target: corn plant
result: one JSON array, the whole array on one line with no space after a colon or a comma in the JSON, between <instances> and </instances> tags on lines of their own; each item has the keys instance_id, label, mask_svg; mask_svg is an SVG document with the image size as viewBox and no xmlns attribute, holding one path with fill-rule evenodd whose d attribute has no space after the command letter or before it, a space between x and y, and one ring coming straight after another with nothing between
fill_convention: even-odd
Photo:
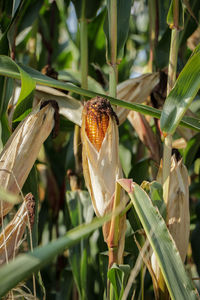
<instances>
[{"instance_id":1,"label":"corn plant","mask_svg":"<svg viewBox=\"0 0 200 300\"><path fill-rule=\"evenodd\" d=\"M0 296L4 299L124 299L199 299L200 262L199 247L200 243L199 186L200 152L199 90L200 86L200 2L196 0L147 1L141 0L78 0L8 1L2 0L0 4L0 198Z\"/></svg>"}]
</instances>

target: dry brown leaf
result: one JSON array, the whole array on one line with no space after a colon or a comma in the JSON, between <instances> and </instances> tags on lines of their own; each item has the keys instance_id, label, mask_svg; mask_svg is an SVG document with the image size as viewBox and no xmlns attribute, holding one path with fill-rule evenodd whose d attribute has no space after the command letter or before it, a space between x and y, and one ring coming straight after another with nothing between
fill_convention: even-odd
<instances>
[{"instance_id":1,"label":"dry brown leaf","mask_svg":"<svg viewBox=\"0 0 200 300\"><path fill-rule=\"evenodd\" d=\"M167 207L168 224L168 228L175 242L183 262L185 261L186 256L189 243L190 225L189 199L189 178L187 169L181 160L177 161L174 154L171 159L170 183L169 188L169 199ZM154 254L152 257L152 266L158 279L159 273L159 269L157 261ZM161 165L158 173L157 180L159 183L163 184L162 175L162 165Z\"/></svg>"},{"instance_id":2,"label":"dry brown leaf","mask_svg":"<svg viewBox=\"0 0 200 300\"><path fill-rule=\"evenodd\" d=\"M131 124L137 133L139 137L142 142L149 150L151 154L152 159L159 163L160 159L159 146L156 136L153 132L151 127L145 117L142 115L140 113L131 111L128 115L128 119Z\"/></svg>"},{"instance_id":3,"label":"dry brown leaf","mask_svg":"<svg viewBox=\"0 0 200 300\"><path fill-rule=\"evenodd\" d=\"M29 219L30 225L32 226L34 222L34 211L35 203L34 198L31 193L30 193L26 195L26 196L23 203L21 205L19 209L10 223L4 228L3 229L0 236L0 265L14 258L16 254L25 231L25 229L28 224L28 217Z\"/></svg>"},{"instance_id":4,"label":"dry brown leaf","mask_svg":"<svg viewBox=\"0 0 200 300\"><path fill-rule=\"evenodd\" d=\"M159 73L147 73L149 74L144 74L136 78L130 79L127 80L119 84L117 88L117 98L125 101L130 102L140 103L144 102L151 93L154 88L159 82ZM117 114L119 119L119 123L122 124L125 120L129 112L130 111L121 107L117 107Z\"/></svg>"}]
</instances>

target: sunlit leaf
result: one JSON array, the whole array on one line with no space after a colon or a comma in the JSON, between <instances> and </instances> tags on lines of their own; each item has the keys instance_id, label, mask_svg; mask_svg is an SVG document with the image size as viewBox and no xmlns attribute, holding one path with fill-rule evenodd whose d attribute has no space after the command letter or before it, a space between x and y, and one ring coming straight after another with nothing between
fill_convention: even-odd
<instances>
[{"instance_id":1,"label":"sunlit leaf","mask_svg":"<svg viewBox=\"0 0 200 300\"><path fill-rule=\"evenodd\" d=\"M107 216L107 217L96 219L91 223L86 225L82 225L68 232L65 236L58 239L52 242L45 246L37 248L32 252L26 253L28 254L23 254L18 257L8 265L6 265L0 268L0 279L1 277L0 286L0 296L5 295L9 290L17 285L21 281L26 279L46 265L51 263L53 258L59 254L63 253L64 250L71 247L79 242L83 238L102 225L106 221L108 221L111 216Z\"/></svg>"},{"instance_id":2,"label":"sunlit leaf","mask_svg":"<svg viewBox=\"0 0 200 300\"><path fill-rule=\"evenodd\" d=\"M79 94L88 97L92 98L97 96L103 97L109 99L110 103L114 105L120 106L131 110L139 112L145 115L149 115L155 118L160 118L161 114L161 111L152 107L146 105L126 102L115 98L113 98L107 95L94 92L80 88L72 84L59 81L44 75L38 71L31 68L25 65L19 64L21 68L33 78L38 84L45 85L65 90ZM8 57L4 56L0 56L0 74L6 76L13 78L20 79L20 73L16 67ZM184 117L180 124L181 125L195 130L200 132L200 120L190 117Z\"/></svg>"},{"instance_id":3,"label":"sunlit leaf","mask_svg":"<svg viewBox=\"0 0 200 300\"><path fill-rule=\"evenodd\" d=\"M128 193L142 224L147 236L150 243L154 251L167 286L172 299L198 299L197 295L192 282L188 276L185 269L178 251L174 242L169 232L165 223L158 210L153 205L150 199L146 193L141 187L136 184L131 182L131 180L121 179L117 181Z\"/></svg>"},{"instance_id":4,"label":"sunlit leaf","mask_svg":"<svg viewBox=\"0 0 200 300\"><path fill-rule=\"evenodd\" d=\"M174 87L167 98L164 105L162 113L160 122L161 126L161 130L164 132L173 134L180 122L189 106L196 95L200 87L200 79L199 75L200 71L200 63L199 65L200 57L200 44L199 44L183 69L178 78L176 82Z\"/></svg>"}]
</instances>

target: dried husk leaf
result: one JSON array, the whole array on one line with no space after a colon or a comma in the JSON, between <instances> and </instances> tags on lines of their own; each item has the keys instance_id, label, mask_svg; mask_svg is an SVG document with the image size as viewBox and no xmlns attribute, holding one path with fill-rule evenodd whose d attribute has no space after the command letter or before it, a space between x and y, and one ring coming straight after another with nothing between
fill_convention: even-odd
<instances>
[{"instance_id":1,"label":"dried husk leaf","mask_svg":"<svg viewBox=\"0 0 200 300\"><path fill-rule=\"evenodd\" d=\"M185 149L187 146L187 141L183 138L179 138L175 140L172 142L172 148L179 149Z\"/></svg>"},{"instance_id":2,"label":"dried husk leaf","mask_svg":"<svg viewBox=\"0 0 200 300\"><path fill-rule=\"evenodd\" d=\"M49 100L54 99L58 103L59 109L59 113L74 123L80 126L82 121L81 119L83 107L82 103L69 95L67 95L64 93L53 88L45 86L37 85L36 88L35 95L38 100Z\"/></svg>"},{"instance_id":3,"label":"dried husk leaf","mask_svg":"<svg viewBox=\"0 0 200 300\"><path fill-rule=\"evenodd\" d=\"M183 262L185 261L186 256L189 242L190 226L189 200L189 181L188 172L182 160L177 161L174 154L171 159L170 183L169 188L169 199L167 207L167 212L168 220L167 222L168 228L175 242ZM158 277L159 269L154 255L152 258L152 265L155 273ZM158 173L157 180L159 183L163 184L162 175L162 165L161 165Z\"/></svg>"},{"instance_id":4,"label":"dried husk leaf","mask_svg":"<svg viewBox=\"0 0 200 300\"><path fill-rule=\"evenodd\" d=\"M154 88L159 82L159 73L147 73L149 74L144 74L136 78L130 79L127 80L121 83L117 86L117 98L128 102L133 102L140 103L144 102L151 93ZM117 113L119 119L119 123L122 124L125 120L129 112L130 111L121 107L117 107Z\"/></svg>"},{"instance_id":5,"label":"dried husk leaf","mask_svg":"<svg viewBox=\"0 0 200 300\"><path fill-rule=\"evenodd\" d=\"M180 255L183 261L185 260L187 252L189 242L190 224L189 201L189 178L187 169L184 164L182 160L177 161L175 155L173 155L171 161L170 181L169 196L169 201L167 206L168 218L168 227L171 234L175 242L180 253ZM160 168L157 178L158 182L162 183L162 168Z\"/></svg>"},{"instance_id":6,"label":"dried husk leaf","mask_svg":"<svg viewBox=\"0 0 200 300\"><path fill-rule=\"evenodd\" d=\"M13 133L6 144L0 156L0 187L1 187L15 194L19 193L36 159L40 149L42 145L51 132L54 125L54 108L49 104L40 110L40 106L34 109L34 111L27 116L18 126ZM1 205L1 217L5 216L12 208L14 204L3 201Z\"/></svg>"},{"instance_id":7,"label":"dried husk leaf","mask_svg":"<svg viewBox=\"0 0 200 300\"><path fill-rule=\"evenodd\" d=\"M160 161L160 157L159 144L157 140L156 135L154 134L152 129L148 122L144 116L137 112L131 111L128 115L128 119L131 124L134 128L143 144L148 148L151 154L152 159L158 162Z\"/></svg>"},{"instance_id":8,"label":"dried husk leaf","mask_svg":"<svg viewBox=\"0 0 200 300\"><path fill-rule=\"evenodd\" d=\"M33 197L31 193L29 193L25 198L24 202L21 205L19 209L12 220L1 233L0 236L0 265L5 263L8 259L8 261L13 258L14 258L16 254L18 249L23 235L25 231L26 226L28 226L28 218L30 218L30 224L33 225L34 219L34 212L35 202Z\"/></svg>"},{"instance_id":9,"label":"dried husk leaf","mask_svg":"<svg viewBox=\"0 0 200 300\"><path fill-rule=\"evenodd\" d=\"M187 40L187 44L188 48L192 51L194 51L194 50L199 43L200 41L200 25Z\"/></svg>"}]
</instances>

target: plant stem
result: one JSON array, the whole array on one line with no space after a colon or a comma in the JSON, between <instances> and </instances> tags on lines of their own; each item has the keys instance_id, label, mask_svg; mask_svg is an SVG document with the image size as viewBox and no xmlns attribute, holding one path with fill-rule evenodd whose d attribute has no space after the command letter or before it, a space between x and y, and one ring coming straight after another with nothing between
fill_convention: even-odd
<instances>
[{"instance_id":1,"label":"plant stem","mask_svg":"<svg viewBox=\"0 0 200 300\"><path fill-rule=\"evenodd\" d=\"M74 149L75 165L75 169L76 175L80 174L81 170L82 170L81 163L81 150L80 146L81 144L80 131L80 127L77 125L75 125L74 130L74 138L73 143ZM78 183L77 181L77 185L78 187Z\"/></svg>"},{"instance_id":2,"label":"plant stem","mask_svg":"<svg viewBox=\"0 0 200 300\"><path fill-rule=\"evenodd\" d=\"M111 222L109 235L108 239L109 253L109 269L113 264L118 262L118 250L119 232L119 228L120 216L118 215L113 217L112 216ZM115 194L113 207L113 211L115 211L118 206L119 206L120 202L121 187L119 183L116 182L115 189Z\"/></svg>"},{"instance_id":3,"label":"plant stem","mask_svg":"<svg viewBox=\"0 0 200 300\"><path fill-rule=\"evenodd\" d=\"M172 143L172 137L171 135L167 135L164 140L164 145L163 162L163 197L167 208L168 203L169 191L170 173L171 165L171 161ZM168 208L167 210L167 221L168 219Z\"/></svg>"},{"instance_id":4,"label":"plant stem","mask_svg":"<svg viewBox=\"0 0 200 300\"><path fill-rule=\"evenodd\" d=\"M81 58L81 87L87 89L88 87L88 78L87 80L88 74L88 38L87 19L85 18L86 2L85 0L82 0L82 10L80 24L80 40Z\"/></svg>"},{"instance_id":5,"label":"plant stem","mask_svg":"<svg viewBox=\"0 0 200 300\"><path fill-rule=\"evenodd\" d=\"M111 222L109 236L107 241L109 256L109 269L111 268L114 263L118 263L118 252L119 232L119 228L120 216L118 213L117 215L112 217ZM120 184L116 182L115 189L115 194L113 206L113 212L116 210L120 203L121 186ZM108 300L114 300L115 298L114 293L114 289L110 281L108 279L107 286L107 290Z\"/></svg>"},{"instance_id":6,"label":"plant stem","mask_svg":"<svg viewBox=\"0 0 200 300\"><path fill-rule=\"evenodd\" d=\"M118 75L117 70L118 72L117 65L117 0L107 0L108 5L109 21L110 56L109 69L109 95L112 97L116 97L117 89L117 79ZM118 252L119 232L119 228L120 216L118 215L113 217L112 216L109 235L107 243L109 252L109 269L114 263L118 263ZM113 207L114 212L120 202L120 195L121 187L116 181L115 190L115 195ZM107 283L108 288L107 293L108 299L115 299L114 294L114 290L112 285L108 279L108 285Z\"/></svg>"},{"instance_id":7,"label":"plant stem","mask_svg":"<svg viewBox=\"0 0 200 300\"><path fill-rule=\"evenodd\" d=\"M154 53L155 46L157 42L158 38L159 19L158 12L158 0L149 0L149 30L150 46L150 50L148 66L148 70L149 72L153 72Z\"/></svg>"},{"instance_id":8,"label":"plant stem","mask_svg":"<svg viewBox=\"0 0 200 300\"><path fill-rule=\"evenodd\" d=\"M169 59L168 75L167 92L167 96L168 96L175 83L176 79L177 63L178 52L179 40L178 21L179 15L179 11L178 0L174 0L174 26L172 30L171 37L171 41ZM171 162L172 140L172 136L168 134L165 138L164 143L163 167L163 190L164 200L167 207L168 201L169 191L169 186Z\"/></svg>"},{"instance_id":9,"label":"plant stem","mask_svg":"<svg viewBox=\"0 0 200 300\"><path fill-rule=\"evenodd\" d=\"M114 65L110 65L109 68L109 95L112 97L116 97L117 80L117 66L116 64Z\"/></svg>"},{"instance_id":10,"label":"plant stem","mask_svg":"<svg viewBox=\"0 0 200 300\"><path fill-rule=\"evenodd\" d=\"M167 95L169 94L175 83L176 79L177 62L178 50L178 32L177 28L173 28L172 31L171 39L170 52L169 63L168 74ZM169 191L169 186L171 161L172 141L172 137L171 135L167 135L164 140L164 144L163 165L163 195L166 206L167 207Z\"/></svg>"},{"instance_id":11,"label":"plant stem","mask_svg":"<svg viewBox=\"0 0 200 300\"><path fill-rule=\"evenodd\" d=\"M110 67L109 74L109 95L113 97L116 97L117 84L117 65L116 61L117 55L117 0L109 0L111 1L107 1L108 5L109 21L109 28L110 50L110 62L109 69ZM117 257L118 255L119 223L119 216L115 216L111 219L111 223L110 230L108 239L109 257L109 268L111 267L113 263L118 261ZM119 203L120 199L120 189L119 184L116 183L115 196L113 207L113 211L115 210ZM112 291L110 291L111 293L112 295Z\"/></svg>"},{"instance_id":12,"label":"plant stem","mask_svg":"<svg viewBox=\"0 0 200 300\"><path fill-rule=\"evenodd\" d=\"M109 95L113 97L116 97L117 81L117 60L116 62L117 56L117 0L110 0L109 15L110 19L109 26L110 48L110 61L109 80Z\"/></svg>"},{"instance_id":13,"label":"plant stem","mask_svg":"<svg viewBox=\"0 0 200 300\"><path fill-rule=\"evenodd\" d=\"M172 29L171 37L170 54L169 59L168 76L167 91L167 95L169 94L174 85L176 80L177 62L178 55L179 37L179 32L177 28L173 28L175 29Z\"/></svg>"},{"instance_id":14,"label":"plant stem","mask_svg":"<svg viewBox=\"0 0 200 300\"><path fill-rule=\"evenodd\" d=\"M174 0L174 22L172 31L171 35L171 39L169 59L168 75L167 92L167 96L168 96L175 83L176 79L177 64L178 50L179 41L178 36L179 35L178 28L179 11L178 10L179 6L178 5L178 0ZM167 211L166 222L168 222L168 216L169 218L168 209L169 196L170 178L171 161L172 145L172 136L173 135L170 134L166 135L164 141L163 164L163 197L166 205ZM163 299L168 299L168 293L167 288L165 284L164 279L161 272L160 271L160 275L158 279L160 294L160 298Z\"/></svg>"},{"instance_id":15,"label":"plant stem","mask_svg":"<svg viewBox=\"0 0 200 300\"><path fill-rule=\"evenodd\" d=\"M89 88L88 87L88 37L87 20L85 17L86 4L86 0L82 0L82 9L80 23L80 46L81 54L80 52L81 62L81 87L85 89ZM77 125L75 125L74 136L74 146L75 166L75 170L77 174L80 174L82 168L81 165L81 149L80 145L81 145L80 131L80 127ZM84 97L82 97L82 101L84 101Z\"/></svg>"}]
</instances>

